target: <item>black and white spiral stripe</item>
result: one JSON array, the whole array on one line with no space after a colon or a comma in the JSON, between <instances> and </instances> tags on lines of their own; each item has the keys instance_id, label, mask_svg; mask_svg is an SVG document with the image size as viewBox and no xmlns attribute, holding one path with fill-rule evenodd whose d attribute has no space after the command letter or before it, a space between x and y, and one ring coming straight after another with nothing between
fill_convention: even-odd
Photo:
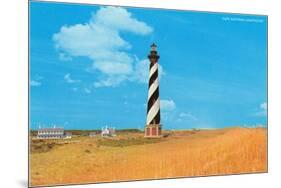
<instances>
[{"instance_id":1,"label":"black and white spiral stripe","mask_svg":"<svg viewBox=\"0 0 281 188\"><path fill-rule=\"evenodd\" d=\"M147 124L160 124L160 106L159 89L158 70L158 63L156 62L152 62L150 63L149 80L149 87L148 96L147 115Z\"/></svg>"}]
</instances>

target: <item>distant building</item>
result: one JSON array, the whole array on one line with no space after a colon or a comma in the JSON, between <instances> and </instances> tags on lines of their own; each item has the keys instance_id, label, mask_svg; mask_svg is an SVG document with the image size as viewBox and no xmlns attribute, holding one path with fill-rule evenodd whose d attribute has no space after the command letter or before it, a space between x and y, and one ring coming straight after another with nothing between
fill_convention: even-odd
<instances>
[{"instance_id":1,"label":"distant building","mask_svg":"<svg viewBox=\"0 0 281 188\"><path fill-rule=\"evenodd\" d=\"M103 127L101 131L101 135L102 137L111 136L116 136L115 128L113 127L107 127L107 125L104 129Z\"/></svg>"},{"instance_id":2,"label":"distant building","mask_svg":"<svg viewBox=\"0 0 281 188\"><path fill-rule=\"evenodd\" d=\"M67 139L73 138L72 137L72 133L70 132L65 132L64 134L64 138Z\"/></svg>"},{"instance_id":3,"label":"distant building","mask_svg":"<svg viewBox=\"0 0 281 188\"><path fill-rule=\"evenodd\" d=\"M52 128L43 128L39 127L37 134L37 138L40 139L68 139L72 138L72 133L70 132L65 132L64 128L56 128L55 126Z\"/></svg>"},{"instance_id":4,"label":"distant building","mask_svg":"<svg viewBox=\"0 0 281 188\"><path fill-rule=\"evenodd\" d=\"M94 132L90 132L89 135L89 137L96 137L96 133Z\"/></svg>"},{"instance_id":5,"label":"distant building","mask_svg":"<svg viewBox=\"0 0 281 188\"><path fill-rule=\"evenodd\" d=\"M55 128L39 128L38 131L37 138L40 139L60 139L64 138L65 134L64 136L64 129L62 128L57 128L53 127Z\"/></svg>"}]
</instances>

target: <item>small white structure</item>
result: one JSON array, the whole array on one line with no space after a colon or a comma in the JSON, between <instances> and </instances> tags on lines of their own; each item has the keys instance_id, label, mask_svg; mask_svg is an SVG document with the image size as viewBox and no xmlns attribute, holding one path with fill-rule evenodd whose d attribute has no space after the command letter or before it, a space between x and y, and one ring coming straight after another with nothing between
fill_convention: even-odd
<instances>
[{"instance_id":1,"label":"small white structure","mask_svg":"<svg viewBox=\"0 0 281 188\"><path fill-rule=\"evenodd\" d=\"M72 133L70 132L66 132L64 135L65 140L66 139L68 139L72 138Z\"/></svg>"},{"instance_id":2,"label":"small white structure","mask_svg":"<svg viewBox=\"0 0 281 188\"><path fill-rule=\"evenodd\" d=\"M112 136L116 136L115 128L113 127L109 127L105 126L107 127L101 129L101 136L103 137Z\"/></svg>"},{"instance_id":3,"label":"small white structure","mask_svg":"<svg viewBox=\"0 0 281 188\"><path fill-rule=\"evenodd\" d=\"M89 135L89 137L96 137L96 133L94 132L90 132Z\"/></svg>"}]
</instances>

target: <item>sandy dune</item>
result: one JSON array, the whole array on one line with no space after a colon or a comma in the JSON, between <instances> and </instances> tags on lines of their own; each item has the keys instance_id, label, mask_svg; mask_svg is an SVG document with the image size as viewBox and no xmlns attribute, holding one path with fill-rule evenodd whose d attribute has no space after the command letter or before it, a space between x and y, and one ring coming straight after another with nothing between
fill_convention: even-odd
<instances>
[{"instance_id":1,"label":"sandy dune","mask_svg":"<svg viewBox=\"0 0 281 188\"><path fill-rule=\"evenodd\" d=\"M245 173L262 172L267 172L267 130L263 128L229 128L227 129L191 131L179 131L169 132L170 136L146 143L141 133L121 133L116 137L109 141L100 138L78 137L70 140L48 141L46 143L54 143L50 147L43 151L32 151L30 158L30 178L31 186L43 185L73 184L143 179L201 176ZM118 139L122 139L118 146Z\"/></svg>"}]
</instances>

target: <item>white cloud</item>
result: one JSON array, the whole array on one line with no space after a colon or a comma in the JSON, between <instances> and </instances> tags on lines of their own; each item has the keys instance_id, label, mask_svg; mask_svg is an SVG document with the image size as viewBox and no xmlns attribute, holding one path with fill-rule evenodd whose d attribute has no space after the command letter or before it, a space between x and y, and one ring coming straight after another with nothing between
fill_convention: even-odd
<instances>
[{"instance_id":1,"label":"white cloud","mask_svg":"<svg viewBox=\"0 0 281 188\"><path fill-rule=\"evenodd\" d=\"M82 56L87 57L93 61L92 69L97 70L103 74L103 79L94 84L97 87L103 87L116 86L126 80L132 80L127 77L124 79L126 75L131 77L134 73L134 59L132 54L128 53L128 51L131 47L131 45L121 37L120 32L130 32L137 35L147 35L151 33L153 29L145 23L134 18L130 12L123 8L119 7L101 7L96 13L92 13L91 19L86 23L67 26L67 25L62 26L59 32L53 35L53 39L55 43L55 47L63 55L59 55L68 58ZM117 79L117 81L113 81L113 79Z\"/></svg>"},{"instance_id":2,"label":"white cloud","mask_svg":"<svg viewBox=\"0 0 281 188\"><path fill-rule=\"evenodd\" d=\"M265 103L260 104L260 110L259 115L262 116L267 116L267 102L263 102Z\"/></svg>"},{"instance_id":3,"label":"white cloud","mask_svg":"<svg viewBox=\"0 0 281 188\"><path fill-rule=\"evenodd\" d=\"M160 100L160 106L161 110L166 111L171 111L175 109L176 107L176 105L174 101L172 100Z\"/></svg>"},{"instance_id":4,"label":"white cloud","mask_svg":"<svg viewBox=\"0 0 281 188\"><path fill-rule=\"evenodd\" d=\"M190 121L196 121L197 119L195 116L188 112L189 113L181 112L179 115L179 119L181 119L182 121L182 119Z\"/></svg>"},{"instance_id":5,"label":"white cloud","mask_svg":"<svg viewBox=\"0 0 281 188\"><path fill-rule=\"evenodd\" d=\"M35 80L31 80L30 82L30 86L35 86L36 87L41 86L41 82Z\"/></svg>"},{"instance_id":6,"label":"white cloud","mask_svg":"<svg viewBox=\"0 0 281 188\"><path fill-rule=\"evenodd\" d=\"M267 102L263 102L265 103L261 103L259 107L259 110L253 114L256 116L261 117L267 116Z\"/></svg>"},{"instance_id":7,"label":"white cloud","mask_svg":"<svg viewBox=\"0 0 281 188\"><path fill-rule=\"evenodd\" d=\"M59 59L62 61L70 61L73 59L69 56L68 56L64 53L59 53Z\"/></svg>"},{"instance_id":8,"label":"white cloud","mask_svg":"<svg viewBox=\"0 0 281 188\"><path fill-rule=\"evenodd\" d=\"M145 60L138 61L135 66L134 73L132 79L138 81L140 83L148 83L149 75L149 63L150 63L148 59L143 59ZM159 64L158 63L158 68L159 80L161 80L161 77L166 74L165 73L163 70L163 67Z\"/></svg>"},{"instance_id":9,"label":"white cloud","mask_svg":"<svg viewBox=\"0 0 281 188\"><path fill-rule=\"evenodd\" d=\"M78 91L78 88L75 87L71 89L75 92Z\"/></svg>"},{"instance_id":10,"label":"white cloud","mask_svg":"<svg viewBox=\"0 0 281 188\"><path fill-rule=\"evenodd\" d=\"M66 82L71 84L72 83L77 83L81 81L79 80L75 80L71 78L69 73L65 75L64 78L64 79Z\"/></svg>"},{"instance_id":11,"label":"white cloud","mask_svg":"<svg viewBox=\"0 0 281 188\"><path fill-rule=\"evenodd\" d=\"M135 79L139 82L142 83L146 83L148 82L149 68L149 62L146 58L145 60L139 61L138 62L135 67L135 71L133 80L134 79Z\"/></svg>"},{"instance_id":12,"label":"white cloud","mask_svg":"<svg viewBox=\"0 0 281 188\"><path fill-rule=\"evenodd\" d=\"M103 80L102 80L95 82L94 83L94 87L98 88L101 87L114 87L118 86L125 80L127 80L127 77L122 75L118 75L120 76L110 76Z\"/></svg>"},{"instance_id":13,"label":"white cloud","mask_svg":"<svg viewBox=\"0 0 281 188\"><path fill-rule=\"evenodd\" d=\"M88 94L90 94L92 92L91 89L88 88L84 88L84 92Z\"/></svg>"},{"instance_id":14,"label":"white cloud","mask_svg":"<svg viewBox=\"0 0 281 188\"><path fill-rule=\"evenodd\" d=\"M267 108L267 103L265 102L261 104L260 105L260 109L265 110L266 112Z\"/></svg>"},{"instance_id":15,"label":"white cloud","mask_svg":"<svg viewBox=\"0 0 281 188\"><path fill-rule=\"evenodd\" d=\"M147 25L146 23L138 21L137 19L133 18L133 17L130 12L129 13L126 9L119 7L103 7L98 11L96 15L92 16L95 17L95 23L104 25L115 30L121 30L128 31L142 35L144 35L148 34L152 32L152 28Z\"/></svg>"},{"instance_id":16,"label":"white cloud","mask_svg":"<svg viewBox=\"0 0 281 188\"><path fill-rule=\"evenodd\" d=\"M96 69L97 69L104 73L108 75L127 75L132 73L132 67L130 63L124 63L126 62L125 58L124 60L120 59L120 62L101 61L97 61L93 64L93 68ZM127 61L128 62L130 62L131 61Z\"/></svg>"}]
</instances>

